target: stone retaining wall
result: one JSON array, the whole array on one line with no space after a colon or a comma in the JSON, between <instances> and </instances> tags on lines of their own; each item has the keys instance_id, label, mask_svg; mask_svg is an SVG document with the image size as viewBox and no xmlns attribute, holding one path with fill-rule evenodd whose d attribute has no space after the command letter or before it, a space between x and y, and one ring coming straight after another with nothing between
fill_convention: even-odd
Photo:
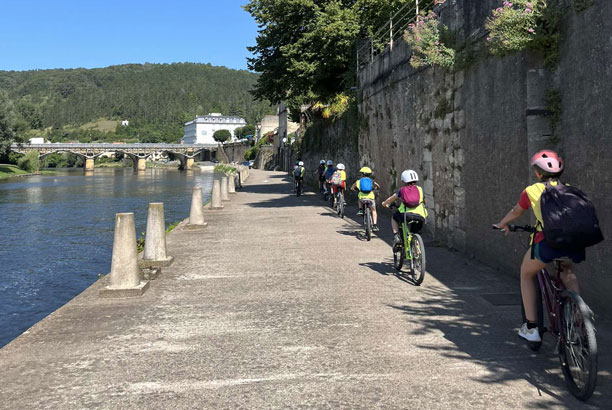
<instances>
[{"instance_id":1,"label":"stone retaining wall","mask_svg":"<svg viewBox=\"0 0 612 410\"><path fill-rule=\"evenodd\" d=\"M414 70L409 64L410 50L403 41L397 42L392 52L387 51L376 57L372 64L362 67L359 74L360 119L350 124L336 123L324 129L320 146L309 150L305 156L313 164L321 157L347 161L353 172L365 163L373 167L384 197L396 188L401 170L408 168L417 170L422 179L429 213L428 230L437 242L465 252L514 276L527 247L525 237L517 234L506 238L491 229L491 224L500 220L517 201L522 189L535 180L527 162L536 150L546 147L557 149L567 158L566 180L584 189L597 206L604 233L612 236L612 210L604 205L612 196L612 148L607 133L612 127L612 102L604 96L611 95L612 44L608 38L612 28L612 2L599 2L579 15L569 9L563 27L562 58L557 72L549 73L543 69L539 55L523 53L503 58L481 57L462 70L451 72L436 68ZM469 38L477 42L482 38L485 18L501 1L448 0L438 11L444 23L455 30L459 42ZM602 307L612 291L612 281L608 276L607 257L612 251L612 243L607 241L588 251L588 261L580 266L579 272L584 272L583 291L587 299ZM555 88L561 89L563 113L556 135L552 137L549 120L540 113L546 108L545 98L547 91ZM348 139L346 134L359 126L359 139L357 151ZM524 223L532 222L525 216Z\"/></svg>"}]
</instances>

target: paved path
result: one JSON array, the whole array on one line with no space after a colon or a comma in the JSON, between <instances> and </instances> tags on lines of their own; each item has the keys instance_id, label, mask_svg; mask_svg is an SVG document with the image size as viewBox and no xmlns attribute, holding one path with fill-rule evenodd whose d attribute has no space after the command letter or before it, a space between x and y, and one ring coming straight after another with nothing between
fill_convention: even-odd
<instances>
[{"instance_id":1,"label":"paved path","mask_svg":"<svg viewBox=\"0 0 612 410\"><path fill-rule=\"evenodd\" d=\"M290 185L281 173L253 171L247 187L236 195L223 211L207 211L209 226L201 231L176 230L168 239L170 253L177 259L140 299L104 300L97 298L99 282L0 351L0 409L65 409L100 408L177 409L394 408L409 409L610 408L612 401L610 323L598 323L601 352L599 386L587 407L568 395L549 339L539 354L532 354L514 335L520 312L516 294L519 282L441 248L427 247L428 273L422 286L416 287L394 274L387 238L363 242L359 223L337 218L313 195L297 198L290 195Z\"/></svg>"}]
</instances>

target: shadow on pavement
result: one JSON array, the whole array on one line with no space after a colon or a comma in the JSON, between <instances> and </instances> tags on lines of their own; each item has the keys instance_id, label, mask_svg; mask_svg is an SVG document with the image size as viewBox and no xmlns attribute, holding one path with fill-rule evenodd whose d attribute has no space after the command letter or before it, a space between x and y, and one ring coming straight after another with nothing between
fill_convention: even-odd
<instances>
[{"instance_id":1,"label":"shadow on pavement","mask_svg":"<svg viewBox=\"0 0 612 410\"><path fill-rule=\"evenodd\" d=\"M444 248L436 247L428 237L426 243L428 269L423 283L416 294L422 299L412 300L410 305L396 304L388 306L403 312L408 320L417 324L414 335L441 334L451 343L440 345L439 341L420 345L422 349L437 350L443 357L476 363L489 370L487 374L473 375L474 379L485 384L502 384L517 380L526 380L541 392L552 397L534 402L532 408L611 408L612 398L612 334L610 322L597 322L599 355L598 385L593 396L586 404L574 398L567 389L555 351L554 340L549 334L544 337L544 344L538 353L531 352L515 333L521 319L520 301L513 305L494 305L483 297L510 292L517 293L519 288L519 278L501 274L492 269L470 261L464 256ZM290 180L287 176L287 184L277 184L247 186L245 192L262 193L279 192L288 196L250 205L256 207L314 206L319 207L329 207L318 194L309 193L299 198L287 193ZM388 256L384 261L359 264L383 276L393 276L404 282L414 284L409 273L395 271L391 260ZM356 215L357 205L348 205L345 220L355 222L355 226L336 232L365 241L361 225L362 218ZM389 256L391 256L391 241L390 212L379 210L378 221L380 231L372 240L381 239L389 245ZM445 286L428 286L428 276L433 277ZM330 209L320 215L338 217Z\"/></svg>"}]
</instances>

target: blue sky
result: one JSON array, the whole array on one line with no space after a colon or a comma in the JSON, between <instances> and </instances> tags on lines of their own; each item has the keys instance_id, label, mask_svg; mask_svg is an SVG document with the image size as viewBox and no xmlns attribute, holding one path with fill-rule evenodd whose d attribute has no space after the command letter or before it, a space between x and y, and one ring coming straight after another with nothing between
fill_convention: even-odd
<instances>
[{"instance_id":1,"label":"blue sky","mask_svg":"<svg viewBox=\"0 0 612 410\"><path fill-rule=\"evenodd\" d=\"M249 0L122 0L0 0L0 70L21 70L82 67L91 68L130 63L159 63L188 62L207 63L237 69L246 69L247 47L255 44L257 26L251 16L240 7Z\"/></svg>"}]
</instances>

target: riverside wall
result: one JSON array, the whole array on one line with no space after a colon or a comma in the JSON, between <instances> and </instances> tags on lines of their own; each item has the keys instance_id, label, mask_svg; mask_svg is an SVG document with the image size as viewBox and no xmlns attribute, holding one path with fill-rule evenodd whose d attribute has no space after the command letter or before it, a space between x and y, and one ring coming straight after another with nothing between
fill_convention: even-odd
<instances>
[{"instance_id":1,"label":"riverside wall","mask_svg":"<svg viewBox=\"0 0 612 410\"><path fill-rule=\"evenodd\" d=\"M577 14L569 7L563 22L560 64L554 72L544 71L541 57L532 53L521 53L502 58L479 54L475 61L461 69L449 70L438 68L413 69L409 63L410 49L403 41L397 42L392 51L386 50L359 71L359 115L352 120L338 121L323 128L317 144L305 143L303 156L313 168L321 157L346 161L351 175L355 175L359 166L368 164L373 168L383 196L395 190L402 169L416 169L421 177L429 212L428 233L437 242L470 255L508 274L516 275L527 246L524 235L511 235L506 238L491 229L491 224L500 220L518 200L521 190L534 181L527 161L536 150L548 147L559 150L567 161L566 180L583 189L595 203L605 236L612 236L612 209L604 205L612 198L612 146L607 132L612 128L612 102L604 96L612 94L612 44L609 39L612 26L612 3L600 1L590 8ZM449 0L437 10L443 23L454 31L457 41L483 45L485 19L502 1ZM607 240L588 251L588 260L578 268L586 300L602 310L612 289L606 258L612 251L612 242ZM546 96L550 89L560 89L562 108L561 119L553 136L549 119L545 116ZM356 129L358 133L357 143L350 137Z\"/></svg>"}]
</instances>

